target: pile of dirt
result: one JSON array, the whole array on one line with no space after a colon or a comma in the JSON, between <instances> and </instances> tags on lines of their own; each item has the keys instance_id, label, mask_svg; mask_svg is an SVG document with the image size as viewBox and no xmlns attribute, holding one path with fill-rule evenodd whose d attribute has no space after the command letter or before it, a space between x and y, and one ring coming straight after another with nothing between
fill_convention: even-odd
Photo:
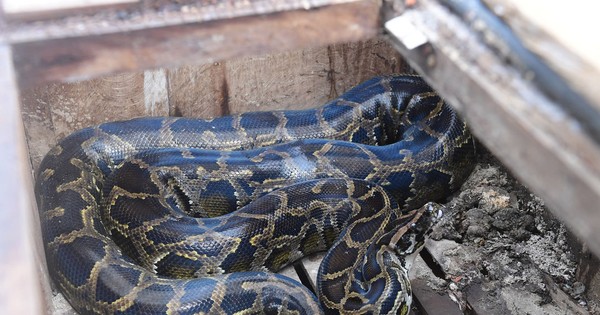
<instances>
[{"instance_id":1,"label":"pile of dirt","mask_svg":"<svg viewBox=\"0 0 600 315\"><path fill-rule=\"evenodd\" d=\"M494 309L494 314L500 309L511 313L564 314L566 308L575 307L574 313L585 311L586 301L584 297L586 287L576 280L577 261L569 242L572 237L564 226L549 213L541 199L532 194L522 185L490 154L483 149L479 156L479 163L459 194L447 204L446 216L433 232L428 249L445 274L446 278L457 292L462 292L467 302L480 310L478 314ZM487 297L488 301L474 301L473 296ZM432 281L432 286L439 287L439 281Z\"/></svg>"}]
</instances>

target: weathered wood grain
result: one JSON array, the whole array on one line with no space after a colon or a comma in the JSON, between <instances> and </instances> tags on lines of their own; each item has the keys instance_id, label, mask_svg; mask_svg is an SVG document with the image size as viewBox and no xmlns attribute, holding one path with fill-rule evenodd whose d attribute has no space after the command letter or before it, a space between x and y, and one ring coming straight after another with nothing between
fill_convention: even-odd
<instances>
[{"instance_id":1,"label":"weathered wood grain","mask_svg":"<svg viewBox=\"0 0 600 315\"><path fill-rule=\"evenodd\" d=\"M327 54L327 48L315 48L269 55L248 59L233 60L226 63L226 68L229 96L228 104L231 113L235 113L251 111L263 111L292 108L299 109L315 107L327 101L330 84L327 74L330 68L330 64Z\"/></svg>"},{"instance_id":2,"label":"weathered wood grain","mask_svg":"<svg viewBox=\"0 0 600 315\"><path fill-rule=\"evenodd\" d=\"M234 61L226 63L229 86L229 104L231 113L261 110L292 109L312 108L321 105L338 96L353 86L374 76L408 71L408 67L397 52L385 41L380 38L345 44L337 44L322 48L304 50Z\"/></svg>"},{"instance_id":3,"label":"weathered wood grain","mask_svg":"<svg viewBox=\"0 0 600 315\"><path fill-rule=\"evenodd\" d=\"M83 8L92 6L116 4L128 2L138 2L138 0L65 0L58 2L51 2L40 0L27 0L23 1L15 0L3 0L2 5L5 13L8 14L21 13L28 12L60 10L71 8Z\"/></svg>"},{"instance_id":4,"label":"weathered wood grain","mask_svg":"<svg viewBox=\"0 0 600 315\"><path fill-rule=\"evenodd\" d=\"M222 63L215 63L197 66L185 66L168 71L168 88L170 115L175 116L206 118L216 117L221 116L227 113L228 93L227 83L225 73L225 67L226 61Z\"/></svg>"},{"instance_id":5,"label":"weathered wood grain","mask_svg":"<svg viewBox=\"0 0 600 315\"><path fill-rule=\"evenodd\" d=\"M2 40L12 44L63 38L69 38L118 33L192 23L197 23L251 16L257 16L289 11L302 10L310 10L322 7L331 6L352 2L360 2L365 0L254 0L250 1L228 0L145 0L123 6L114 4L105 10L71 10L67 16L45 20L21 21L9 19L5 26Z\"/></svg>"},{"instance_id":6,"label":"weathered wood grain","mask_svg":"<svg viewBox=\"0 0 600 315\"><path fill-rule=\"evenodd\" d=\"M7 19L22 19L33 20L46 19L66 16L70 14L75 14L85 12L93 12L100 9L108 7L115 9L124 7L124 4L130 5L133 3L142 2L138 0L68 0L56 1L34 0L2 0L1 5Z\"/></svg>"},{"instance_id":7,"label":"weathered wood grain","mask_svg":"<svg viewBox=\"0 0 600 315\"><path fill-rule=\"evenodd\" d=\"M11 49L4 45L0 45L0 99L2 103L0 107L0 150L2 154L0 166L0 220L0 268L3 272L0 282L0 314L38 314L42 312L44 302L42 298L42 289L39 277L43 277L44 261L35 251L36 238L40 234L32 227L37 226L37 217L34 217L34 200L32 188L31 172L27 157L27 152L23 125L19 115L18 91L16 83L14 69L11 62Z\"/></svg>"},{"instance_id":8,"label":"weathered wood grain","mask_svg":"<svg viewBox=\"0 0 600 315\"><path fill-rule=\"evenodd\" d=\"M333 98L354 86L377 75L405 73L414 72L403 58L387 41L380 40L362 41L330 45L328 50L328 54L330 61L330 73L332 85L329 97Z\"/></svg>"},{"instance_id":9,"label":"weathered wood grain","mask_svg":"<svg viewBox=\"0 0 600 315\"><path fill-rule=\"evenodd\" d=\"M38 88L27 90L22 93L22 114L26 129L31 160L35 170L45 154L58 140L79 129L111 120L119 120L152 114L151 110L146 110L144 90L144 73L131 73L123 74L70 84L53 84Z\"/></svg>"},{"instance_id":10,"label":"weathered wood grain","mask_svg":"<svg viewBox=\"0 0 600 315\"><path fill-rule=\"evenodd\" d=\"M450 15L437 1L425 0L402 14L407 19L426 35L429 40L427 45L410 51L399 42L397 47L413 66L445 97L458 108L469 123L473 132L513 173L520 180L543 199L556 215L564 221L574 233L583 239L594 253L600 255L600 213L597 208L600 203L600 148L579 126L577 120L566 114L559 105L552 102L530 84L493 52L479 42L461 21Z\"/></svg>"},{"instance_id":11,"label":"weathered wood grain","mask_svg":"<svg viewBox=\"0 0 600 315\"><path fill-rule=\"evenodd\" d=\"M283 12L273 9L266 12L276 12L266 15L260 7L253 7L253 15L197 22L192 22L180 19L178 24L102 35L48 39L40 39L33 41L13 42L15 64L20 74L19 78L20 86L27 87L47 81L72 81L91 78L98 75L160 67L174 67L182 65L206 64L241 56L258 55L268 52L279 52L304 47L317 47L329 44L369 38L377 35L379 18L379 2L372 0L364 0L325 6L317 6L310 10L301 9ZM16 35L8 32L9 40Z\"/></svg>"},{"instance_id":12,"label":"weathered wood grain","mask_svg":"<svg viewBox=\"0 0 600 315\"><path fill-rule=\"evenodd\" d=\"M186 66L170 70L149 70L142 73L130 73L108 76L92 80L73 83L56 83L26 90L22 94L22 115L26 130L32 164L35 170L46 152L62 138L78 129L98 124L106 121L121 120L141 116L178 116L208 118L221 116L225 114L262 110L313 108L323 104L353 86L373 76L409 71L400 56L384 39L376 38L371 40L350 44L343 44L261 56L240 58L197 66Z\"/></svg>"},{"instance_id":13,"label":"weathered wood grain","mask_svg":"<svg viewBox=\"0 0 600 315\"><path fill-rule=\"evenodd\" d=\"M598 29L600 22L597 18L597 14L599 6L597 2L582 0L571 1L562 5L549 5L545 2L529 0L524 1L506 0L485 0L489 7L493 8L511 27L529 49L548 62L550 66L564 77L578 91L589 99L600 109L600 90L596 88L596 84L600 79L600 60L597 55L600 50L600 38L592 35L593 30Z\"/></svg>"}]
</instances>

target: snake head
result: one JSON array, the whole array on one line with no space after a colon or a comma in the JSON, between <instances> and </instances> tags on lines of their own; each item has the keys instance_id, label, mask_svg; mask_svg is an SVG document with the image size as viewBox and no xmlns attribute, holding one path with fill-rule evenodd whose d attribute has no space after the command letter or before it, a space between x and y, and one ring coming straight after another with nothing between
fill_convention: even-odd
<instances>
[{"instance_id":1,"label":"snake head","mask_svg":"<svg viewBox=\"0 0 600 315\"><path fill-rule=\"evenodd\" d=\"M404 257L404 267L408 270L413 261L416 256L424 246L425 241L431 232L434 225L440 220L443 215L443 206L436 203L430 202L400 218L399 226L393 235L390 240L389 247L393 249L399 257Z\"/></svg>"}]
</instances>

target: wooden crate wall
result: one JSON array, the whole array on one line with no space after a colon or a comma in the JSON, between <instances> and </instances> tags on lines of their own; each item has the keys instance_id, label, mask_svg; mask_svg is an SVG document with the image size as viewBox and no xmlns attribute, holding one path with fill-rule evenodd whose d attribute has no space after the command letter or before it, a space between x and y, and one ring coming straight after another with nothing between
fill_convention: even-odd
<instances>
[{"instance_id":1,"label":"wooden crate wall","mask_svg":"<svg viewBox=\"0 0 600 315\"><path fill-rule=\"evenodd\" d=\"M62 138L78 129L113 120L120 120L141 116L181 116L209 118L226 114L250 111L295 108L308 108L318 106L339 95L349 88L375 75L408 72L409 68L398 53L386 42L380 38L363 42L351 43L257 57L251 57L195 66L185 66L180 68L151 70L140 73L126 73L82 82L53 84L24 91L22 95L22 112L33 170L37 167L48 150Z\"/></svg>"}]
</instances>

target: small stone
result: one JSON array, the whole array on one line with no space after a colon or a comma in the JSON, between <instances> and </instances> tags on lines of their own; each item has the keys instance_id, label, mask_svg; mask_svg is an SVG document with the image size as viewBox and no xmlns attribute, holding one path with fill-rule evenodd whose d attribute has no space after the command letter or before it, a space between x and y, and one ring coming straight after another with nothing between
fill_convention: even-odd
<instances>
[{"instance_id":1,"label":"small stone","mask_svg":"<svg viewBox=\"0 0 600 315\"><path fill-rule=\"evenodd\" d=\"M573 284L572 291L573 295L580 295L584 293L586 288L584 284L580 282L574 282Z\"/></svg>"},{"instance_id":2,"label":"small stone","mask_svg":"<svg viewBox=\"0 0 600 315\"><path fill-rule=\"evenodd\" d=\"M482 193L482 197L479 205L480 207L489 211L494 212L501 209L510 207L511 201L510 194L502 189L496 188L495 189L486 191Z\"/></svg>"},{"instance_id":3,"label":"small stone","mask_svg":"<svg viewBox=\"0 0 600 315\"><path fill-rule=\"evenodd\" d=\"M470 225L467 229L466 234L472 237L484 237L487 235L488 231L488 229L483 226L479 225Z\"/></svg>"},{"instance_id":4,"label":"small stone","mask_svg":"<svg viewBox=\"0 0 600 315\"><path fill-rule=\"evenodd\" d=\"M492 226L498 230L501 231L505 231L511 228L511 226L510 222L496 219L497 220L492 221Z\"/></svg>"},{"instance_id":5,"label":"small stone","mask_svg":"<svg viewBox=\"0 0 600 315\"><path fill-rule=\"evenodd\" d=\"M472 208L465 213L467 219L473 221L489 221L490 219L489 215L483 210L478 208Z\"/></svg>"},{"instance_id":6,"label":"small stone","mask_svg":"<svg viewBox=\"0 0 600 315\"><path fill-rule=\"evenodd\" d=\"M519 211L513 208L506 208L498 211L494 214L492 224L495 228L501 231L505 231L515 227L516 223L519 219L520 215Z\"/></svg>"},{"instance_id":7,"label":"small stone","mask_svg":"<svg viewBox=\"0 0 600 315\"><path fill-rule=\"evenodd\" d=\"M514 239L517 241L527 241L531 237L531 233L528 231L522 228L518 228L509 232L509 235Z\"/></svg>"},{"instance_id":8,"label":"small stone","mask_svg":"<svg viewBox=\"0 0 600 315\"><path fill-rule=\"evenodd\" d=\"M452 281L449 285L450 290L451 290L455 291L458 290L458 286L453 282Z\"/></svg>"},{"instance_id":9,"label":"small stone","mask_svg":"<svg viewBox=\"0 0 600 315\"><path fill-rule=\"evenodd\" d=\"M465 219L461 223L462 228L466 231L466 235L472 237L486 237L490 229L490 224L491 218L484 210L475 208L468 210L465 214Z\"/></svg>"},{"instance_id":10,"label":"small stone","mask_svg":"<svg viewBox=\"0 0 600 315\"><path fill-rule=\"evenodd\" d=\"M533 232L536 230L535 219L532 215L526 214L521 216L518 223L519 227L526 229L528 231Z\"/></svg>"}]
</instances>

